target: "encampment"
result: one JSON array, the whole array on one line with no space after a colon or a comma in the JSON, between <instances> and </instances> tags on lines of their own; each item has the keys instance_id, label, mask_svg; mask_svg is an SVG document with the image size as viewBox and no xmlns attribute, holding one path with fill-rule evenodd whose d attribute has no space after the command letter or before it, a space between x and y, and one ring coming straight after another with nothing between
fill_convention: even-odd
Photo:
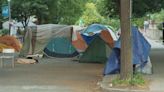
<instances>
[{"instance_id":1,"label":"encampment","mask_svg":"<svg viewBox=\"0 0 164 92\"><path fill-rule=\"evenodd\" d=\"M29 29L26 34L25 39L25 43L23 44L29 44L25 46L21 51L24 57L25 56L31 54L43 54L49 57L72 57L77 56L80 52L80 56L79 61L82 62L96 62L101 63L106 61L108 56L110 52L110 49L113 48L114 42L116 39L116 38L113 31L103 25L99 24L94 24L85 29L81 27L77 26L73 26L52 24L46 24L42 25L38 25L37 27L37 31L36 29ZM80 31L83 29L84 29L84 31Z\"/></svg>"}]
</instances>

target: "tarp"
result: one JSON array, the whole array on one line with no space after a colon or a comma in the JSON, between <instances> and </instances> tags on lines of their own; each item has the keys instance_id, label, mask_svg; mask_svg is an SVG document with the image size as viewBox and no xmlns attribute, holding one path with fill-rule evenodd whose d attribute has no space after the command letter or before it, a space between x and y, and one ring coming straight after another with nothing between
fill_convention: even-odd
<instances>
[{"instance_id":1,"label":"tarp","mask_svg":"<svg viewBox=\"0 0 164 92\"><path fill-rule=\"evenodd\" d=\"M140 67L144 67L146 64L148 60L149 54L151 47L151 46L148 42L139 31L137 28L138 27L132 27L132 53L133 54L132 61L134 65L140 65ZM118 73L120 70L120 50L121 40L119 39L115 44L111 54L109 57L104 70L104 75Z\"/></svg>"},{"instance_id":2,"label":"tarp","mask_svg":"<svg viewBox=\"0 0 164 92\"><path fill-rule=\"evenodd\" d=\"M89 26L84 30L83 34L84 33L88 33L92 32L95 33L93 34L98 33L103 30L108 30L108 28L101 24L93 24Z\"/></svg>"}]
</instances>

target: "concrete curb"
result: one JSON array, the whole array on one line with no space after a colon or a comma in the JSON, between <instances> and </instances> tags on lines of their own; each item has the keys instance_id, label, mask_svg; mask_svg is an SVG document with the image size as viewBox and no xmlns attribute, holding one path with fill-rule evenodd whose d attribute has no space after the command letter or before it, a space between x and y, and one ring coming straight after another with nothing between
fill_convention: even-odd
<instances>
[{"instance_id":1,"label":"concrete curb","mask_svg":"<svg viewBox=\"0 0 164 92\"><path fill-rule=\"evenodd\" d=\"M100 86L103 91L104 92L150 92L147 90L138 90L127 88L123 89L119 88L114 88L107 85L109 84L105 83L100 83Z\"/></svg>"},{"instance_id":2,"label":"concrete curb","mask_svg":"<svg viewBox=\"0 0 164 92\"><path fill-rule=\"evenodd\" d=\"M101 87L101 88L103 91L104 92L151 92L147 89L140 89L126 88L116 88L112 86L111 80L117 77L119 75L106 75L108 76L104 76L102 81L97 84Z\"/></svg>"}]
</instances>

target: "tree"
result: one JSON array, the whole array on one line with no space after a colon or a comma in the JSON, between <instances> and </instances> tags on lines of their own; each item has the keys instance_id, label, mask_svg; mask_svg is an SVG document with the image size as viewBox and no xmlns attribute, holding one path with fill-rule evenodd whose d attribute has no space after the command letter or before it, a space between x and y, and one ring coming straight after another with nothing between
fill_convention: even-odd
<instances>
[{"instance_id":1,"label":"tree","mask_svg":"<svg viewBox=\"0 0 164 92\"><path fill-rule=\"evenodd\" d=\"M163 9L164 7L164 0L132 0L132 4L133 6L132 10L133 12L133 16L137 17L141 17L145 15L146 13L153 12L153 13L156 12L160 11L162 7ZM107 8L107 12L104 12L107 16L112 17L118 16L120 11L120 0L105 0L101 3L105 3L104 4Z\"/></svg>"},{"instance_id":2,"label":"tree","mask_svg":"<svg viewBox=\"0 0 164 92\"><path fill-rule=\"evenodd\" d=\"M2 24L4 19L1 13L2 13L2 9L0 9L0 29L2 29ZM0 7L3 8L1 7L5 4L7 4L7 0L6 1L4 0L0 0Z\"/></svg>"},{"instance_id":3,"label":"tree","mask_svg":"<svg viewBox=\"0 0 164 92\"><path fill-rule=\"evenodd\" d=\"M121 70L120 74L121 72L120 76L121 74L121 79L125 80L127 79L131 79L133 74L132 56L131 37L131 22L130 18L131 14L131 0L121 0L121 15L120 13L121 17L120 15L121 19L121 67L120 72Z\"/></svg>"},{"instance_id":4,"label":"tree","mask_svg":"<svg viewBox=\"0 0 164 92\"><path fill-rule=\"evenodd\" d=\"M11 7L12 11L11 9L12 14L12 18L13 18L21 22L22 22L24 28L25 28L27 27L29 22L30 16L36 16L40 22L44 17L42 16L47 16L48 14L47 7L44 3L39 0L12 0L11 4L12 6L11 5L12 9Z\"/></svg>"},{"instance_id":5,"label":"tree","mask_svg":"<svg viewBox=\"0 0 164 92\"><path fill-rule=\"evenodd\" d=\"M48 0L48 2L46 3L49 9L51 16L50 14L49 19L51 23L64 24L75 24L75 23L79 18L81 15L83 11L84 3L85 5L86 0L82 1L84 0Z\"/></svg>"},{"instance_id":6,"label":"tree","mask_svg":"<svg viewBox=\"0 0 164 92\"><path fill-rule=\"evenodd\" d=\"M33 10L34 15L35 15L38 20L38 24L42 24L50 22L46 20L48 20L48 17L50 13L49 14L49 9L47 5L46 6L45 1L39 0L33 0L32 3L31 7Z\"/></svg>"},{"instance_id":7,"label":"tree","mask_svg":"<svg viewBox=\"0 0 164 92\"><path fill-rule=\"evenodd\" d=\"M87 25L94 23L101 23L104 19L98 12L96 7L95 4L91 3L87 3L85 7L85 12L84 10L82 17L81 15L81 20L82 18L86 26Z\"/></svg>"}]
</instances>

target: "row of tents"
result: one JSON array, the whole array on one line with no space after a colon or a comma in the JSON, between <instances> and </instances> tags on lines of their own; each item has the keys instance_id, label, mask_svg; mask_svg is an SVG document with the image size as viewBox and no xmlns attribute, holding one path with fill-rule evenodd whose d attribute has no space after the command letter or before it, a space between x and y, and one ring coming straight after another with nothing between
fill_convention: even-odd
<instances>
[{"instance_id":1,"label":"row of tents","mask_svg":"<svg viewBox=\"0 0 164 92\"><path fill-rule=\"evenodd\" d=\"M21 51L21 55L25 56L29 54L44 54L45 56L52 57L73 57L78 56L79 62L101 63L106 63L104 71L104 75L111 74L119 72L120 68L120 46L121 42L120 38L117 38L111 27L106 26L99 24L93 24L89 26L86 28L78 26L59 25L53 24L46 24L44 25L39 25L36 27L31 28L26 32L24 44L25 44ZM137 27L132 27L131 34L132 32L131 40L132 38L132 45L133 59L132 57L133 64L138 71L145 73L151 74L152 72L152 66L149 58L149 54L151 46L141 33L139 31Z\"/></svg>"},{"instance_id":2,"label":"row of tents","mask_svg":"<svg viewBox=\"0 0 164 92\"><path fill-rule=\"evenodd\" d=\"M73 57L78 56L80 62L85 62L102 63L106 61L108 57L110 52L114 45L114 41L118 40L117 39L111 27L109 27L99 24L93 24L87 27L88 28L78 26L70 25L72 26L65 25L49 24L45 24L43 25L39 25L36 27L30 27L26 33L24 41L24 46L22 49L20 54L23 56L25 56L31 54L44 54L45 56L52 57Z\"/></svg>"}]
</instances>

